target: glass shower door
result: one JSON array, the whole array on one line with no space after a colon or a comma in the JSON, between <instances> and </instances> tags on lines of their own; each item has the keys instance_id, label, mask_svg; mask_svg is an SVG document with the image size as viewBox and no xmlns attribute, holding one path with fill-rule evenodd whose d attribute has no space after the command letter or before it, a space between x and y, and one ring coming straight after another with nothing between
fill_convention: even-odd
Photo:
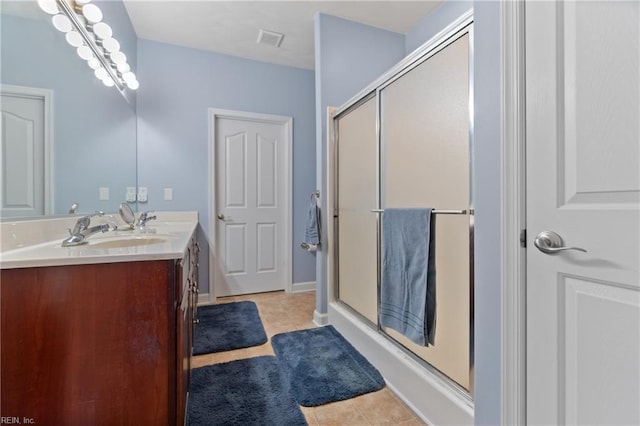
<instances>
[{"instance_id":1,"label":"glass shower door","mask_svg":"<svg viewBox=\"0 0 640 426\"><path fill-rule=\"evenodd\" d=\"M377 218L370 210L377 206L377 170L376 97L374 96L348 110L337 118L337 223L338 242L337 249L337 263L338 299L349 306L372 323L377 325Z\"/></svg>"},{"instance_id":2,"label":"glass shower door","mask_svg":"<svg viewBox=\"0 0 640 426\"><path fill-rule=\"evenodd\" d=\"M390 328L384 328L385 333L466 389L470 390L471 334L471 233L472 217L469 213L471 205L470 172L470 134L469 33L464 33L418 65L392 81L380 90L381 108L381 208L429 207L445 211L465 211L464 214L432 214L431 219L435 221L436 291L436 326L435 345L427 347L421 347Z\"/></svg>"}]
</instances>

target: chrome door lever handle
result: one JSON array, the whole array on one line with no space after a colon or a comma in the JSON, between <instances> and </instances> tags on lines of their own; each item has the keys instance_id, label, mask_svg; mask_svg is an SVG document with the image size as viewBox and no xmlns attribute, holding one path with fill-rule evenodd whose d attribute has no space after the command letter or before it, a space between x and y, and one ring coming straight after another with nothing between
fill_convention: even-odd
<instances>
[{"instance_id":1,"label":"chrome door lever handle","mask_svg":"<svg viewBox=\"0 0 640 426\"><path fill-rule=\"evenodd\" d=\"M585 249L577 247L567 247L563 246L564 242L560 235L552 231L541 231L536 237L534 241L534 245L542 252L548 254L556 254L560 252L570 250L574 250L584 252L588 252Z\"/></svg>"}]
</instances>

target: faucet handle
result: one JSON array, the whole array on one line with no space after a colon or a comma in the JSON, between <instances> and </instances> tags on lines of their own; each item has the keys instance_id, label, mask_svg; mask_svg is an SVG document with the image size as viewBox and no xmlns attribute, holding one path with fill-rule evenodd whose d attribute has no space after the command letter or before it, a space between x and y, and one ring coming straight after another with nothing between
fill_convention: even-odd
<instances>
[{"instance_id":1,"label":"faucet handle","mask_svg":"<svg viewBox=\"0 0 640 426\"><path fill-rule=\"evenodd\" d=\"M76 224L75 224L73 229L71 232L72 235L77 234L82 231L88 228L90 224L90 216L83 216L79 218L78 217Z\"/></svg>"},{"instance_id":2,"label":"faucet handle","mask_svg":"<svg viewBox=\"0 0 640 426\"><path fill-rule=\"evenodd\" d=\"M154 212L152 211L147 211L140 213L140 214L137 221L137 225L140 226L144 226L148 221L156 219L157 217L156 215L150 216L148 215Z\"/></svg>"}]
</instances>

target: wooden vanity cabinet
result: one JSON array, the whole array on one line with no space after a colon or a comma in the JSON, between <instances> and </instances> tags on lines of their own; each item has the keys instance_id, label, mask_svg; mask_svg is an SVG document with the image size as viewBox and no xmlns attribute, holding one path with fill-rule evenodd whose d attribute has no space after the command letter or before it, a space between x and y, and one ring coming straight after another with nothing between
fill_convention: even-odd
<instances>
[{"instance_id":1,"label":"wooden vanity cabinet","mask_svg":"<svg viewBox=\"0 0 640 426\"><path fill-rule=\"evenodd\" d=\"M84 425L106 425L125 424L148 425L181 425L185 423L195 302L193 284L197 282L197 267L196 244L189 244L188 259L144 261L0 270L1 345L0 350L0 411L3 417L31 419L34 424Z\"/></svg>"}]
</instances>

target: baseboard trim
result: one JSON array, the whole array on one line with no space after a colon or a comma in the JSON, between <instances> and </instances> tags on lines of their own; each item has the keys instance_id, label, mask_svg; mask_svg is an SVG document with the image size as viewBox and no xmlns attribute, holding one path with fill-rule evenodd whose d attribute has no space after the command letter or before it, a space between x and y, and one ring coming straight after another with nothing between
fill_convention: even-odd
<instances>
[{"instance_id":1,"label":"baseboard trim","mask_svg":"<svg viewBox=\"0 0 640 426\"><path fill-rule=\"evenodd\" d=\"M312 282L307 282L293 283L292 286L292 293L297 293L315 291L316 289L316 282L314 281Z\"/></svg>"},{"instance_id":2,"label":"baseboard trim","mask_svg":"<svg viewBox=\"0 0 640 426\"><path fill-rule=\"evenodd\" d=\"M474 425L474 408L473 403L459 395L444 384L442 380L386 339L373 328L363 322L345 308L336 303L329 303L328 321L359 351L380 371L390 389L414 411L422 420L431 425Z\"/></svg>"},{"instance_id":3,"label":"baseboard trim","mask_svg":"<svg viewBox=\"0 0 640 426\"><path fill-rule=\"evenodd\" d=\"M324 326L329 324L329 314L327 313L320 314L317 310L314 310L313 318L313 322L319 327Z\"/></svg>"},{"instance_id":4,"label":"baseboard trim","mask_svg":"<svg viewBox=\"0 0 640 426\"><path fill-rule=\"evenodd\" d=\"M209 305L215 302L215 299L212 300L210 293L199 293L198 296L197 306L204 305Z\"/></svg>"}]
</instances>

